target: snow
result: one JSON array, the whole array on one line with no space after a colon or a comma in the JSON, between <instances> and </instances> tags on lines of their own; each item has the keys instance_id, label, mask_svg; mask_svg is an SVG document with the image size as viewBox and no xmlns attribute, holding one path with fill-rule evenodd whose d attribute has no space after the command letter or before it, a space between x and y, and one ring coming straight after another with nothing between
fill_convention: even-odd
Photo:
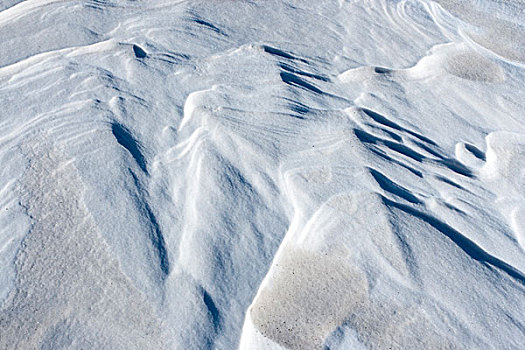
<instances>
[{"instance_id":1,"label":"snow","mask_svg":"<svg viewBox=\"0 0 525 350\"><path fill-rule=\"evenodd\" d=\"M197 349L462 349L467 348L520 349L525 341L525 109L524 2L487 0L251 1L12 0L0 2L0 348Z\"/></svg>"}]
</instances>

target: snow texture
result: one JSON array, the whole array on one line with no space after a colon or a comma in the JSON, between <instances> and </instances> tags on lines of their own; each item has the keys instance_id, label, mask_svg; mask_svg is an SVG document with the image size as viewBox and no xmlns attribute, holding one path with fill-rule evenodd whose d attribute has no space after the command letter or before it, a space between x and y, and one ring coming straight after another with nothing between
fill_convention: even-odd
<instances>
[{"instance_id":1,"label":"snow texture","mask_svg":"<svg viewBox=\"0 0 525 350\"><path fill-rule=\"evenodd\" d=\"M207 0L9 0L0 2L0 324L0 349L473 349L522 349L525 339L525 5L522 0L326 0L211 1Z\"/></svg>"}]
</instances>

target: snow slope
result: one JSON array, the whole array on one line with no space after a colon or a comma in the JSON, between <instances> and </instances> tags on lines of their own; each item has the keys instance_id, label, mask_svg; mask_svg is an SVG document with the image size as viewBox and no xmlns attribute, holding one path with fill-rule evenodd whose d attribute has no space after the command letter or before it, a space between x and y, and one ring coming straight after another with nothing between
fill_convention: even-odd
<instances>
[{"instance_id":1,"label":"snow slope","mask_svg":"<svg viewBox=\"0 0 525 350\"><path fill-rule=\"evenodd\" d=\"M525 5L522 0L353 0L176 1L159 0L7 0L0 4L0 349L390 349L520 349L525 342Z\"/></svg>"}]
</instances>

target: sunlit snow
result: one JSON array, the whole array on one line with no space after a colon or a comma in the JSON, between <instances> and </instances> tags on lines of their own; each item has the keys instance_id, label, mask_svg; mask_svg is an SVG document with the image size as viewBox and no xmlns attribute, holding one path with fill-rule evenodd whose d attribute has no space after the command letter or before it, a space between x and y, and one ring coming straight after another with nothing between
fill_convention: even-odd
<instances>
[{"instance_id":1,"label":"sunlit snow","mask_svg":"<svg viewBox=\"0 0 525 350\"><path fill-rule=\"evenodd\" d=\"M2 0L0 12L0 349L523 349L525 342L525 3L521 0L220 0Z\"/></svg>"}]
</instances>

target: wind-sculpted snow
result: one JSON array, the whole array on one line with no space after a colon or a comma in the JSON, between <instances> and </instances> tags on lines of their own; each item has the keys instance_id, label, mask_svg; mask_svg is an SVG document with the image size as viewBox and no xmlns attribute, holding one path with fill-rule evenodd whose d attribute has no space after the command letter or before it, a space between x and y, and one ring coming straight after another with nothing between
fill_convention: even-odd
<instances>
[{"instance_id":1,"label":"wind-sculpted snow","mask_svg":"<svg viewBox=\"0 0 525 350\"><path fill-rule=\"evenodd\" d=\"M525 5L520 1L384 1L142 1L104 0L82 1L26 0L0 3L0 229L0 349L234 349L520 349L525 341L525 122L525 78L523 49Z\"/></svg>"},{"instance_id":2,"label":"wind-sculpted snow","mask_svg":"<svg viewBox=\"0 0 525 350\"><path fill-rule=\"evenodd\" d=\"M46 348L69 347L126 348L164 347L168 346L161 321L154 313L149 303L120 270L117 261L111 258L107 247L97 231L97 227L81 202L79 196L81 189L74 166L69 162L60 162L59 152L51 146L45 147L29 145L22 150L31 158L31 162L22 181L25 188L21 203L34 222L27 237L23 241L14 263L17 275L16 290L5 302L1 322L3 336L0 342L1 348Z\"/></svg>"}]
</instances>

